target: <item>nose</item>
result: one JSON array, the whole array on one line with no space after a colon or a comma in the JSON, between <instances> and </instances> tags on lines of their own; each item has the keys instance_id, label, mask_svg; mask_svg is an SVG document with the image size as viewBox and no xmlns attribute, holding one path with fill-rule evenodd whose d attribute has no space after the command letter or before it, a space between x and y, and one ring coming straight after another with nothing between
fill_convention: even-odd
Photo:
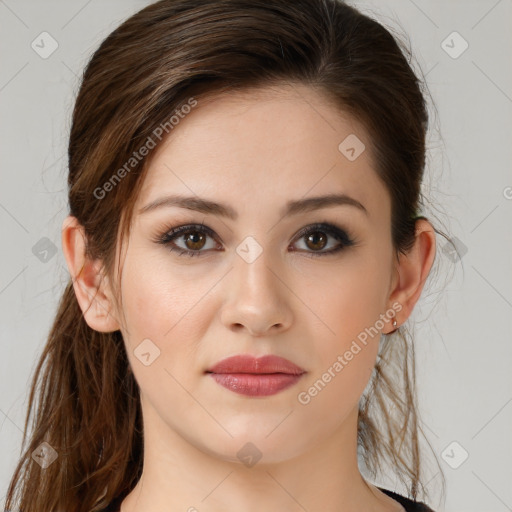
<instances>
[{"instance_id":1,"label":"nose","mask_svg":"<svg viewBox=\"0 0 512 512\"><path fill-rule=\"evenodd\" d=\"M275 264L272 268L264 250L257 259L249 263L242 258L237 256L234 262L234 267L227 277L227 298L223 306L221 317L223 324L231 330L241 330L246 329L251 336L257 337L274 335L290 326L293 314L289 304L289 296L294 295L285 284L285 276L277 270Z\"/></svg>"}]
</instances>

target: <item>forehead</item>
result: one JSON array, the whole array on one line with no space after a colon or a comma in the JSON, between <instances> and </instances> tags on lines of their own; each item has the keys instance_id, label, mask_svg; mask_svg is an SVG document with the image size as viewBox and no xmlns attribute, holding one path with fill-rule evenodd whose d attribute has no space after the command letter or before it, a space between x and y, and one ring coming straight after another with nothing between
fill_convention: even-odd
<instances>
[{"instance_id":1,"label":"forehead","mask_svg":"<svg viewBox=\"0 0 512 512\"><path fill-rule=\"evenodd\" d=\"M182 118L154 152L137 203L138 208L166 193L173 194L195 195L228 202L241 212L260 208L280 210L289 199L333 193L345 193L364 203L369 212L389 208L389 197L375 171L370 152L370 141L363 126L343 112L319 92L303 85L282 85L197 99L198 105Z\"/></svg>"}]
</instances>

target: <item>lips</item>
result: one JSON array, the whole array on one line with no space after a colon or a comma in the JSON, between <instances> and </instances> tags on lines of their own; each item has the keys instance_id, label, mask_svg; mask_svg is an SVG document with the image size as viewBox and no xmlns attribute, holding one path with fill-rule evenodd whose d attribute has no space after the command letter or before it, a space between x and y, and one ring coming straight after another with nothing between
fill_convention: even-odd
<instances>
[{"instance_id":1,"label":"lips","mask_svg":"<svg viewBox=\"0 0 512 512\"><path fill-rule=\"evenodd\" d=\"M209 374L215 382L235 393L251 397L264 397L276 394L296 384L306 371L288 360L274 355L268 355L258 358L248 355L240 355L230 357L219 362L205 372Z\"/></svg>"},{"instance_id":2,"label":"lips","mask_svg":"<svg viewBox=\"0 0 512 512\"><path fill-rule=\"evenodd\" d=\"M305 370L286 359L275 355L266 355L258 358L245 354L230 357L220 361L206 371L207 373L226 374L248 373L251 374L274 374L279 373L283 374L298 375L305 373Z\"/></svg>"}]
</instances>

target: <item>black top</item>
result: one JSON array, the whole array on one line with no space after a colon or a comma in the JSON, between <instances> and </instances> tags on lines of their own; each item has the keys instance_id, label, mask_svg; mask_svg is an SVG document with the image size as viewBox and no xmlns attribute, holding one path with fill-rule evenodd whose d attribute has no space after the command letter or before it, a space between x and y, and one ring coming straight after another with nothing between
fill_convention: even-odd
<instances>
[{"instance_id":1,"label":"black top","mask_svg":"<svg viewBox=\"0 0 512 512\"><path fill-rule=\"evenodd\" d=\"M421 502L416 502L397 494L393 492L379 487L382 492L389 496L402 505L407 512L435 512L425 504ZM117 510L112 512L118 512Z\"/></svg>"},{"instance_id":2,"label":"black top","mask_svg":"<svg viewBox=\"0 0 512 512\"><path fill-rule=\"evenodd\" d=\"M379 491L380 490L387 495L402 505L407 512L435 512L422 502L417 502L388 490L379 487ZM101 512L119 512L120 505L123 500L125 496L120 496L110 503L110 505L105 509Z\"/></svg>"}]
</instances>

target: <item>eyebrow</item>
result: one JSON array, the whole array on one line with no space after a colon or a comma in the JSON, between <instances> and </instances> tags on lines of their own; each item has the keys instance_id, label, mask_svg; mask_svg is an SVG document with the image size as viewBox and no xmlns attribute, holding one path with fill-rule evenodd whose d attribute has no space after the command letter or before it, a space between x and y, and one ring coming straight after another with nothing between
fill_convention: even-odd
<instances>
[{"instance_id":1,"label":"eyebrow","mask_svg":"<svg viewBox=\"0 0 512 512\"><path fill-rule=\"evenodd\" d=\"M139 209L139 215L163 207L178 207L192 210L204 213L228 218L235 221L238 217L237 212L230 206L196 196L189 196L171 195L158 198ZM345 194L331 194L296 200L291 200L287 202L284 208L280 213L281 218L308 212L327 207L345 205L352 206L368 215L368 213L364 205L357 200Z\"/></svg>"}]
</instances>

